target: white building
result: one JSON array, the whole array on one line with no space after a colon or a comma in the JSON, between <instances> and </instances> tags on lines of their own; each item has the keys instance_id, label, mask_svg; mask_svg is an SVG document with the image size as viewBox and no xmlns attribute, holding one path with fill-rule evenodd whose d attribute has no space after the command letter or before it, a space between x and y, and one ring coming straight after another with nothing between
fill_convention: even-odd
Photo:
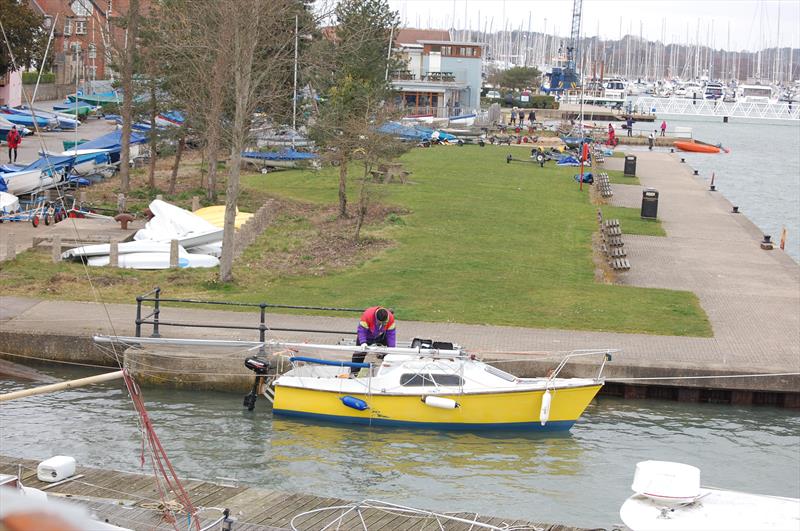
<instances>
[{"instance_id":1,"label":"white building","mask_svg":"<svg viewBox=\"0 0 800 531\"><path fill-rule=\"evenodd\" d=\"M447 31L431 30L402 29L395 40L395 51L405 59L406 69L393 72L391 84L398 93L394 102L405 109L408 116L423 116L446 117L471 113L479 109L482 78L483 44L451 41Z\"/></svg>"}]
</instances>

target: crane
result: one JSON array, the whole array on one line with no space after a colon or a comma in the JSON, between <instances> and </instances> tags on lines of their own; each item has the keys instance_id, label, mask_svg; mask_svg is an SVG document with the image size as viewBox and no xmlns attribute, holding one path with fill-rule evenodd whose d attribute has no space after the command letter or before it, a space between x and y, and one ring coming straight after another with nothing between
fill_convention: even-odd
<instances>
[{"instance_id":1,"label":"crane","mask_svg":"<svg viewBox=\"0 0 800 531\"><path fill-rule=\"evenodd\" d=\"M574 0L573 7L572 21L570 38L566 46L567 56L566 66L560 67L553 67L551 73L547 74L550 78L549 87L544 89L547 93L554 92L562 92L580 86L580 77L576 64L580 57L579 45L582 15L582 6L583 0Z\"/></svg>"}]
</instances>

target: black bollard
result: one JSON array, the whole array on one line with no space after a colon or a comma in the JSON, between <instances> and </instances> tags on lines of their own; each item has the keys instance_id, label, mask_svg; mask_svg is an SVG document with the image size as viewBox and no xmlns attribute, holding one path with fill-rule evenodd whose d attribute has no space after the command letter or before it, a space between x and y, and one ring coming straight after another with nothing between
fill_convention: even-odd
<instances>
[{"instance_id":1,"label":"black bollard","mask_svg":"<svg viewBox=\"0 0 800 531\"><path fill-rule=\"evenodd\" d=\"M680 162L683 163L687 162L685 160L685 159L686 158L681 158Z\"/></svg>"},{"instance_id":2,"label":"black bollard","mask_svg":"<svg viewBox=\"0 0 800 531\"><path fill-rule=\"evenodd\" d=\"M711 184L709 190L712 192L716 191L716 189L715 185Z\"/></svg>"},{"instance_id":3,"label":"black bollard","mask_svg":"<svg viewBox=\"0 0 800 531\"><path fill-rule=\"evenodd\" d=\"M698 170L694 169L696 170L693 170L693 175L697 176L698 174Z\"/></svg>"},{"instance_id":4,"label":"black bollard","mask_svg":"<svg viewBox=\"0 0 800 531\"><path fill-rule=\"evenodd\" d=\"M739 213L739 207L737 206L733 206L732 209L732 213L737 214Z\"/></svg>"},{"instance_id":5,"label":"black bollard","mask_svg":"<svg viewBox=\"0 0 800 531\"><path fill-rule=\"evenodd\" d=\"M760 243L760 245L761 249L766 250L772 250L773 248L773 244L771 240L771 236L764 234L763 239Z\"/></svg>"}]
</instances>

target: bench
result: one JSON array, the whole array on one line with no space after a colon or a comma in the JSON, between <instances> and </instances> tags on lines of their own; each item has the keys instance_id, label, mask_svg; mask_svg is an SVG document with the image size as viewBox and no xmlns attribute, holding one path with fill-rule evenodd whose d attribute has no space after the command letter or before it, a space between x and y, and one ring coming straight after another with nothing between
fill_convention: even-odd
<instances>
[{"instance_id":1,"label":"bench","mask_svg":"<svg viewBox=\"0 0 800 531\"><path fill-rule=\"evenodd\" d=\"M608 261L609 266L616 271L626 271L630 269L630 263L627 258L627 254L622 239L622 233L620 223L618 219L613 219L603 220L602 210L598 210L597 215L600 232L603 242L601 249Z\"/></svg>"},{"instance_id":2,"label":"bench","mask_svg":"<svg viewBox=\"0 0 800 531\"><path fill-rule=\"evenodd\" d=\"M626 271L630 269L630 264L627 258L613 258L609 260L610 266L615 270L621 270Z\"/></svg>"},{"instance_id":3,"label":"bench","mask_svg":"<svg viewBox=\"0 0 800 531\"><path fill-rule=\"evenodd\" d=\"M398 163L388 163L386 164L380 164L376 170L371 170L370 173L373 177L374 180L382 182L384 184L390 183L396 179L402 184L407 184L407 178L411 173L403 168L402 164Z\"/></svg>"}]
</instances>

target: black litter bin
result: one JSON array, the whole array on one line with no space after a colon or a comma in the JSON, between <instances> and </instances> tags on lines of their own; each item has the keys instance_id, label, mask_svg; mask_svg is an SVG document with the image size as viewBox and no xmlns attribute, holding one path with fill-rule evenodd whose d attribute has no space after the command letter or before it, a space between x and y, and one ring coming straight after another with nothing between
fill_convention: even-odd
<instances>
[{"instance_id":1,"label":"black litter bin","mask_svg":"<svg viewBox=\"0 0 800 531\"><path fill-rule=\"evenodd\" d=\"M624 170L624 176L636 176L636 163L637 157L633 155L628 155L625 157Z\"/></svg>"},{"instance_id":2,"label":"black litter bin","mask_svg":"<svg viewBox=\"0 0 800 531\"><path fill-rule=\"evenodd\" d=\"M643 191L641 209L641 217L648 219L657 219L658 201L659 193L656 189L648 188Z\"/></svg>"}]
</instances>

